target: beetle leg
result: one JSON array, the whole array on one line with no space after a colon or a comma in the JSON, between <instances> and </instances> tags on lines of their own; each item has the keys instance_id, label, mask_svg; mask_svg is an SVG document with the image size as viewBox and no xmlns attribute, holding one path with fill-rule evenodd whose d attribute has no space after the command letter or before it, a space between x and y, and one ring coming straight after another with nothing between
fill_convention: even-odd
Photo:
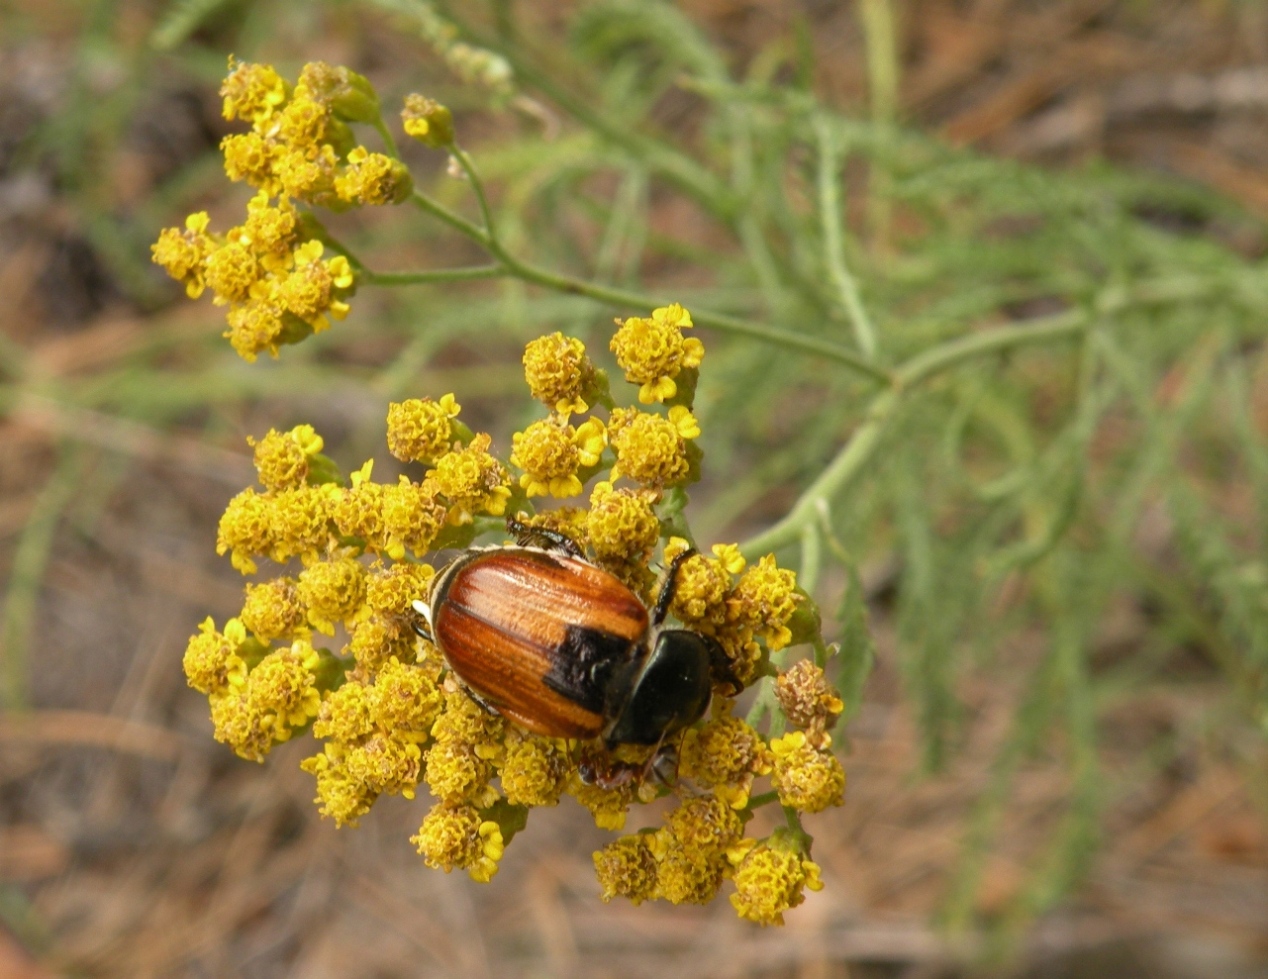
<instances>
[{"instance_id":1,"label":"beetle leg","mask_svg":"<svg viewBox=\"0 0 1268 979\"><path fill-rule=\"evenodd\" d=\"M542 527L531 526L515 517L511 517L506 520L507 531L515 536L517 544L524 546L534 543L551 545L545 549L561 551L572 557L585 560L586 556L583 548L578 542L561 532Z\"/></svg>"},{"instance_id":2,"label":"beetle leg","mask_svg":"<svg viewBox=\"0 0 1268 979\"><path fill-rule=\"evenodd\" d=\"M689 548L674 558L668 570L665 582L658 596L652 615L652 626L658 626L662 624L667 616L669 607L673 598L679 570L684 561L698 552L693 548Z\"/></svg>"},{"instance_id":3,"label":"beetle leg","mask_svg":"<svg viewBox=\"0 0 1268 979\"><path fill-rule=\"evenodd\" d=\"M712 637L701 634L709 653L710 665L710 672L714 683L719 684L726 683L730 689L725 696L736 696L743 690L743 686L736 675L723 647Z\"/></svg>"}]
</instances>

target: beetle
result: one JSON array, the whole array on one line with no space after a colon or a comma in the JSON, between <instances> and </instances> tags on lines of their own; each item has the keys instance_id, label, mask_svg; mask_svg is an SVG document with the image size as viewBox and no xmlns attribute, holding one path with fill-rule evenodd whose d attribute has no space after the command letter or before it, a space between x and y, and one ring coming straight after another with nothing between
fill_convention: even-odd
<instances>
[{"instance_id":1,"label":"beetle","mask_svg":"<svg viewBox=\"0 0 1268 979\"><path fill-rule=\"evenodd\" d=\"M675 557L651 611L619 578L587 560L581 547L566 535L511 520L507 522L518 543L467 550L435 576L426 601L413 603L428 628L414 628L438 647L452 671L477 701L531 732L546 736L584 740L600 739L609 751L619 744L656 746L645 768L585 760L580 768L584 779L610 785L629 780L638 770L664 772L665 740L700 719L709 705L715 673L733 683L724 652L715 640L695 631L665 625L681 565L694 551Z\"/></svg>"}]
</instances>

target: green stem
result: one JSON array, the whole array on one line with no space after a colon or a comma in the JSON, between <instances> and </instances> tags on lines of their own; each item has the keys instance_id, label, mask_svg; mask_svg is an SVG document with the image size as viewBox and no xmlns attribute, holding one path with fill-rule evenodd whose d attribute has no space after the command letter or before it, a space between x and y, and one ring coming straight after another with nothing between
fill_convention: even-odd
<instances>
[{"instance_id":1,"label":"green stem","mask_svg":"<svg viewBox=\"0 0 1268 979\"><path fill-rule=\"evenodd\" d=\"M751 796L745 809L751 811L778 800L778 791L771 790L755 796Z\"/></svg>"},{"instance_id":2,"label":"green stem","mask_svg":"<svg viewBox=\"0 0 1268 979\"><path fill-rule=\"evenodd\" d=\"M399 160L400 157L399 150L394 137L380 116L374 121L373 126L379 134L385 145L388 155L395 159Z\"/></svg>"},{"instance_id":3,"label":"green stem","mask_svg":"<svg viewBox=\"0 0 1268 979\"><path fill-rule=\"evenodd\" d=\"M817 188L826 264L842 304L850 320L860 351L869 359L875 356L877 343L875 330L861 299L857 284L845 261L838 173L840 162L837 154L836 135L823 117L819 116L814 121L818 150Z\"/></svg>"},{"instance_id":4,"label":"green stem","mask_svg":"<svg viewBox=\"0 0 1268 979\"><path fill-rule=\"evenodd\" d=\"M361 270L360 279L365 284L381 286L394 286L475 280L503 277L507 274L505 268L497 263L489 265L435 269L413 272L375 272L368 270Z\"/></svg>"},{"instance_id":5,"label":"green stem","mask_svg":"<svg viewBox=\"0 0 1268 979\"><path fill-rule=\"evenodd\" d=\"M669 304L668 300L565 275L532 265L517 258L486 230L458 215L416 189L411 198L415 205L479 244L497 260L510 276L560 292L585 296L615 307L641 310ZM883 369L867 362L854 352L831 341L713 311L692 309L694 323L736 335L747 336L790 349L831 359L884 384L891 384L891 375Z\"/></svg>"},{"instance_id":6,"label":"green stem","mask_svg":"<svg viewBox=\"0 0 1268 979\"><path fill-rule=\"evenodd\" d=\"M476 195L489 241L494 244L497 238L495 226L483 183L479 176L469 155L455 144L452 149L452 154L468 178Z\"/></svg>"}]
</instances>

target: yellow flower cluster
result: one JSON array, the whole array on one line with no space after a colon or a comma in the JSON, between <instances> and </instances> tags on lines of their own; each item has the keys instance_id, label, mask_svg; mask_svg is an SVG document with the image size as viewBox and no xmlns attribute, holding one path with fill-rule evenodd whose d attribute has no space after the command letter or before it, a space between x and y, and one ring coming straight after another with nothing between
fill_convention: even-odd
<instances>
[{"instance_id":1,"label":"yellow flower cluster","mask_svg":"<svg viewBox=\"0 0 1268 979\"><path fill-rule=\"evenodd\" d=\"M293 88L272 67L232 60L221 91L224 118L250 123L251 132L228 135L221 143L225 170L231 180L247 182L259 191L248 204L246 222L221 234L211 232L207 212L190 214L183 228L165 228L152 248L153 259L195 299L210 287L217 305L228 306L226 336L241 357L252 362L262 351L277 356L280 345L295 343L345 317L357 280L345 256L325 257L325 246L306 228L294 201L341 210L352 206L401 203L414 189L408 170L399 161L356 144L349 123L378 123L378 98L367 80L348 69L315 62L305 66Z\"/></svg>"},{"instance_id":2,"label":"yellow flower cluster","mask_svg":"<svg viewBox=\"0 0 1268 979\"><path fill-rule=\"evenodd\" d=\"M827 734L843 706L820 667L802 662L780 672L770 658L795 639L789 623L808 599L770 554L749 565L733 543L681 559L669 610L677 622L717 643L714 699L710 716L675 735L666 749L546 737L523 729L486 706L456 678L438 648L415 634L415 602L427 600L436 571L422 561L431 550L469 547L494 518L512 511L526 524L564 534L651 605L657 593L653 560L667 568L687 552L680 494L667 493L697 476L699 460L690 443L701 433L689 401L696 383L677 388L687 400L670 406L618 407L580 340L553 333L530 343L523 359L529 390L548 413L513 436L505 464L493 450L492 436L467 429L453 395L405 400L388 406L385 437L392 455L413 470L388 483L375 482L371 462L345 476L323 452L322 437L304 425L251 440L260 484L232 498L221 521L216 545L243 574L255 574L262 559L293 566L247 585L242 610L219 631L209 618L190 640L183 660L190 685L208 696L215 735L245 758L262 760L274 745L307 728L321 745L301 766L315 778L317 805L339 825L354 825L383 794L412 798L421 782L435 800L412 841L426 865L488 882L531 808L553 806L568 795L589 811L598 827L620 832L631 807L677 790L681 800L658 829L620 837L593 855L603 898L707 903L731 880L735 909L747 919L770 925L820 884L807 835L798 828L753 840L744 831L755 807L778 800L794 816L841 803L845 777ZM664 381L699 364L700 345L684 341L657 364L637 344L690 324L689 313L676 306L657 311L635 331L626 319L620 357L650 365L630 382L666 393ZM269 118L287 104L267 75L241 75L233 88L234 112L245 118ZM736 696L766 676L762 702L779 713L779 726L765 731L733 714ZM579 497L588 492L588 504L531 513L534 496ZM676 775L659 767L676 757Z\"/></svg>"},{"instance_id":3,"label":"yellow flower cluster","mask_svg":"<svg viewBox=\"0 0 1268 979\"><path fill-rule=\"evenodd\" d=\"M628 381L639 384L639 401L648 404L670 400L678 394L678 384L674 381L684 369L697 369L702 361L704 349L699 339L683 337L681 330L693 326L690 314L679 303L656 309L649 318L633 317L617 321L620 327L609 345Z\"/></svg>"}]
</instances>

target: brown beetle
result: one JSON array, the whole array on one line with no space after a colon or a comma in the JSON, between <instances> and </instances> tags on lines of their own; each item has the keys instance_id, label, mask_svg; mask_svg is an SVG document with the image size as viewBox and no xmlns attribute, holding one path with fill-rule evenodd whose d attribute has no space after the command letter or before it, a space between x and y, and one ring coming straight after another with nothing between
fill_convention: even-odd
<instances>
[{"instance_id":1,"label":"brown beetle","mask_svg":"<svg viewBox=\"0 0 1268 979\"><path fill-rule=\"evenodd\" d=\"M710 701L713 669L726 661L716 641L691 630L664 627L680 564L693 552L675 558L651 613L622 581L585 559L580 547L566 536L508 521L519 544L470 550L456 559L435 578L427 601L414 604L430 628L419 632L438 646L452 670L477 700L530 731L551 737L603 740L609 748L619 744L661 745L667 737L697 721ZM629 774L602 776L592 764L588 772L599 781L620 781ZM548 543L550 547L530 546L532 539ZM648 764L648 770L659 760L659 751Z\"/></svg>"}]
</instances>

